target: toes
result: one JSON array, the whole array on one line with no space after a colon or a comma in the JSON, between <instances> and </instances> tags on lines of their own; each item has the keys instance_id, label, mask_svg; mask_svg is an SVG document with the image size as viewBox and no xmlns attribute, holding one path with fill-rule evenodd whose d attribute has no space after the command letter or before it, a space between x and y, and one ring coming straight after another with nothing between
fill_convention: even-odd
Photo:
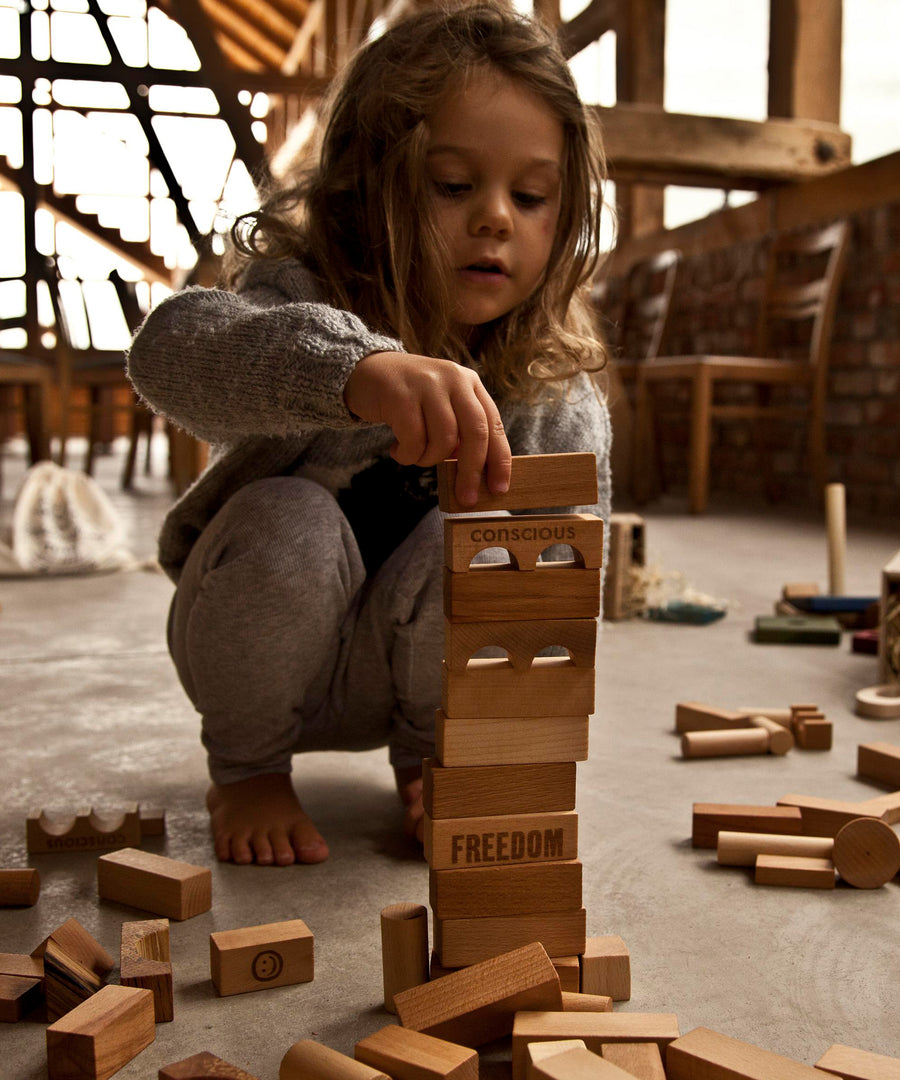
<instances>
[{"instance_id":1,"label":"toes","mask_svg":"<svg viewBox=\"0 0 900 1080\"><path fill-rule=\"evenodd\" d=\"M275 864L279 866L285 866L293 864L296 860L294 849L286 829L282 828L274 828L268 833Z\"/></svg>"},{"instance_id":2,"label":"toes","mask_svg":"<svg viewBox=\"0 0 900 1080\"><path fill-rule=\"evenodd\" d=\"M315 829L305 825L298 825L292 832L292 845L297 858L300 862L308 864L318 863L326 860L329 855L329 849L324 839Z\"/></svg>"},{"instance_id":3,"label":"toes","mask_svg":"<svg viewBox=\"0 0 900 1080\"><path fill-rule=\"evenodd\" d=\"M251 846L249 834L243 833L236 833L230 837L230 860L239 865L246 865L254 862L254 853Z\"/></svg>"},{"instance_id":4,"label":"toes","mask_svg":"<svg viewBox=\"0 0 900 1080\"><path fill-rule=\"evenodd\" d=\"M255 859L251 857L250 861L254 861L259 865L271 865L275 862L275 858L270 840L268 831L257 830L253 833L251 845L252 847L252 854L255 855Z\"/></svg>"}]
</instances>

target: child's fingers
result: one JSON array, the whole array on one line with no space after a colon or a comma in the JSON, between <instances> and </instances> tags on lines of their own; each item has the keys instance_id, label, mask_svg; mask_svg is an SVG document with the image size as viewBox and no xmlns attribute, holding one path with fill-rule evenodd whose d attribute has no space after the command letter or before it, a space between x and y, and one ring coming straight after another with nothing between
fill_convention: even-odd
<instances>
[{"instance_id":1,"label":"child's fingers","mask_svg":"<svg viewBox=\"0 0 900 1080\"><path fill-rule=\"evenodd\" d=\"M456 497L463 505L470 506L476 503L482 473L484 469L491 440L492 419L485 403L478 392L480 381L473 393L455 401L458 429Z\"/></svg>"},{"instance_id":2,"label":"child's fingers","mask_svg":"<svg viewBox=\"0 0 900 1080\"><path fill-rule=\"evenodd\" d=\"M488 490L495 494L505 493L510 487L512 454L499 410L493 400L481 384L479 390L479 398L484 406L489 428L484 471Z\"/></svg>"}]
</instances>

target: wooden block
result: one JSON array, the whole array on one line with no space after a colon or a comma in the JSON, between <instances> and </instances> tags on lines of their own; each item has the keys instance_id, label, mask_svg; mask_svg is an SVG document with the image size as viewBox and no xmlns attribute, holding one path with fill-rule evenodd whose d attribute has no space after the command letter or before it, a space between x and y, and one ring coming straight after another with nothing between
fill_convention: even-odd
<instances>
[{"instance_id":1,"label":"wooden block","mask_svg":"<svg viewBox=\"0 0 900 1080\"><path fill-rule=\"evenodd\" d=\"M0 1022L10 1023L17 1022L42 1002L41 979L0 973Z\"/></svg>"},{"instance_id":2,"label":"wooden block","mask_svg":"<svg viewBox=\"0 0 900 1080\"><path fill-rule=\"evenodd\" d=\"M31 953L32 958L42 959L51 941L69 957L102 979L114 968L114 959L76 919L71 918L56 929Z\"/></svg>"},{"instance_id":3,"label":"wooden block","mask_svg":"<svg viewBox=\"0 0 900 1080\"><path fill-rule=\"evenodd\" d=\"M581 988L585 993L592 994L608 995L615 1001L626 1001L631 999L630 953L621 937L612 935L588 938L581 959Z\"/></svg>"},{"instance_id":4,"label":"wooden block","mask_svg":"<svg viewBox=\"0 0 900 1080\"><path fill-rule=\"evenodd\" d=\"M797 745L803 750L831 750L833 741L833 722L827 719L800 718L794 726Z\"/></svg>"},{"instance_id":5,"label":"wooden block","mask_svg":"<svg viewBox=\"0 0 900 1080\"><path fill-rule=\"evenodd\" d=\"M163 808L138 806L141 837L165 835L166 827L166 813Z\"/></svg>"},{"instance_id":6,"label":"wooden block","mask_svg":"<svg viewBox=\"0 0 900 1080\"><path fill-rule=\"evenodd\" d=\"M451 973L456 969L442 964L436 950L433 950L431 956L429 967L429 980L435 980L441 978Z\"/></svg>"},{"instance_id":7,"label":"wooden block","mask_svg":"<svg viewBox=\"0 0 900 1080\"><path fill-rule=\"evenodd\" d=\"M514 864L573 859L577 856L578 816L574 810L554 813L487 816L435 820L426 815L424 821L424 852L431 870L436 870L496 864Z\"/></svg>"},{"instance_id":8,"label":"wooden block","mask_svg":"<svg viewBox=\"0 0 900 1080\"><path fill-rule=\"evenodd\" d=\"M879 668L879 683L900 683L900 670L898 670L898 660L900 645L896 618L900 601L900 551L897 551L883 568L881 578L881 588L879 650L878 654Z\"/></svg>"},{"instance_id":9,"label":"wooden block","mask_svg":"<svg viewBox=\"0 0 900 1080\"><path fill-rule=\"evenodd\" d=\"M755 622L754 640L758 643L837 645L841 642L841 627L835 618L824 615L782 616L757 616Z\"/></svg>"},{"instance_id":10,"label":"wooden block","mask_svg":"<svg viewBox=\"0 0 900 1080\"><path fill-rule=\"evenodd\" d=\"M431 871L429 875L431 907L436 918L474 918L487 915L498 916L567 911L580 911L582 907L582 864L578 859L558 862Z\"/></svg>"},{"instance_id":11,"label":"wooden block","mask_svg":"<svg viewBox=\"0 0 900 1080\"><path fill-rule=\"evenodd\" d=\"M889 785L895 789L900 788L900 746L886 742L875 742L866 744L859 744L857 754L857 773L860 777Z\"/></svg>"},{"instance_id":12,"label":"wooden block","mask_svg":"<svg viewBox=\"0 0 900 1080\"><path fill-rule=\"evenodd\" d=\"M311 1039L295 1042L282 1059L279 1070L279 1080L392 1080L382 1072Z\"/></svg>"},{"instance_id":13,"label":"wooden block","mask_svg":"<svg viewBox=\"0 0 900 1080\"><path fill-rule=\"evenodd\" d=\"M121 929L120 970L120 981L122 985L149 989L153 995L155 1019L156 1023L172 1021L174 1017L173 979L170 951L169 924L167 919L123 922Z\"/></svg>"},{"instance_id":14,"label":"wooden block","mask_svg":"<svg viewBox=\"0 0 900 1080\"><path fill-rule=\"evenodd\" d=\"M445 546L445 565L456 574L470 570L472 559L481 551L493 548L502 548L508 552L511 564L520 571L531 571L537 569L538 557L550 546L565 545L573 549L575 563L581 568L596 569L602 565L603 521L592 514L557 514L553 515L516 515L512 517L470 517L446 519L444 528Z\"/></svg>"},{"instance_id":15,"label":"wooden block","mask_svg":"<svg viewBox=\"0 0 900 1080\"><path fill-rule=\"evenodd\" d=\"M86 852L107 851L136 846L141 843L141 828L138 808L135 803L119 812L97 812L92 809L64 815L49 815L44 811L35 811L29 814L26 823L26 841L28 853L45 853L82 851Z\"/></svg>"},{"instance_id":16,"label":"wooden block","mask_svg":"<svg viewBox=\"0 0 900 1080\"><path fill-rule=\"evenodd\" d=\"M137 988L108 985L46 1029L49 1080L107 1080L155 1039L153 999L150 991Z\"/></svg>"},{"instance_id":17,"label":"wooden block","mask_svg":"<svg viewBox=\"0 0 900 1080\"><path fill-rule=\"evenodd\" d=\"M749 719L754 716L764 716L788 728L791 728L791 721L792 717L790 708L785 708L770 706L760 706L754 707L740 706L736 711L739 716L745 719Z\"/></svg>"},{"instance_id":18,"label":"wooden block","mask_svg":"<svg viewBox=\"0 0 900 1080\"><path fill-rule=\"evenodd\" d=\"M748 727L744 729L732 730L711 730L686 732L682 735L681 746L683 758L702 758L769 754L769 734L766 730L755 727Z\"/></svg>"},{"instance_id":19,"label":"wooden block","mask_svg":"<svg viewBox=\"0 0 900 1080\"><path fill-rule=\"evenodd\" d=\"M676 704L675 719L675 729L677 733L682 734L695 731L722 730L733 728L743 729L748 727L749 719L736 711L724 709L698 702L684 702Z\"/></svg>"},{"instance_id":20,"label":"wooden block","mask_svg":"<svg viewBox=\"0 0 900 1080\"><path fill-rule=\"evenodd\" d=\"M477 651L489 647L499 647L505 650L513 667L520 671L527 672L538 653L552 646L560 646L566 649L572 662L578 667L593 668L595 662L597 623L594 619L543 619L523 622L507 622L455 623L445 619L445 643L444 658L451 673L462 674L466 672L468 663Z\"/></svg>"},{"instance_id":21,"label":"wooden block","mask_svg":"<svg viewBox=\"0 0 900 1080\"><path fill-rule=\"evenodd\" d=\"M800 835L802 828L802 817L799 808L732 804L693 803L692 846L696 848L716 848L719 831L748 832Z\"/></svg>"},{"instance_id":22,"label":"wooden block","mask_svg":"<svg viewBox=\"0 0 900 1080\"><path fill-rule=\"evenodd\" d=\"M35 979L43 984L44 976L43 960L25 954L5 953L0 953L0 974Z\"/></svg>"},{"instance_id":23,"label":"wooden block","mask_svg":"<svg viewBox=\"0 0 900 1080\"><path fill-rule=\"evenodd\" d=\"M511 1032L515 1013L522 1009L561 1009L561 994L558 977L544 948L537 942L452 973L439 979L396 995L395 1002L401 1023L406 1027L475 1048Z\"/></svg>"},{"instance_id":24,"label":"wooden block","mask_svg":"<svg viewBox=\"0 0 900 1080\"><path fill-rule=\"evenodd\" d=\"M900 823L900 791L891 793L861 802L859 806L863 815L877 817L891 825Z\"/></svg>"},{"instance_id":25,"label":"wooden block","mask_svg":"<svg viewBox=\"0 0 900 1080\"><path fill-rule=\"evenodd\" d=\"M900 869L900 839L891 827L884 822L874 818L859 818L844 825L835 836L832 859L840 877L854 887L868 889L880 887L895 877Z\"/></svg>"},{"instance_id":26,"label":"wooden block","mask_svg":"<svg viewBox=\"0 0 900 1080\"><path fill-rule=\"evenodd\" d=\"M220 997L311 981L314 977L314 936L302 919L296 919L217 932L210 934L210 963L212 980Z\"/></svg>"},{"instance_id":27,"label":"wooden block","mask_svg":"<svg viewBox=\"0 0 900 1080\"><path fill-rule=\"evenodd\" d=\"M598 496L596 456L591 453L564 453L545 455L522 455L513 457L509 491L502 494L493 494L489 492L482 476L476 505L464 506L457 501L455 491L458 462L453 458L440 463L437 468L440 508L446 513L460 513L501 510L545 509L596 504Z\"/></svg>"},{"instance_id":28,"label":"wooden block","mask_svg":"<svg viewBox=\"0 0 900 1080\"><path fill-rule=\"evenodd\" d=\"M794 748L795 738L792 730L763 715L749 717L749 724L767 731L769 736L768 745L768 752L780 756L784 755Z\"/></svg>"},{"instance_id":29,"label":"wooden block","mask_svg":"<svg viewBox=\"0 0 900 1080\"><path fill-rule=\"evenodd\" d=\"M833 848L833 839L829 837L817 837L720 831L717 846L717 860L720 865L739 866L755 866L759 855L778 855L798 857L831 859Z\"/></svg>"},{"instance_id":30,"label":"wooden block","mask_svg":"<svg viewBox=\"0 0 900 1080\"><path fill-rule=\"evenodd\" d=\"M607 995L601 995L581 992L577 993L563 992L563 1011L572 1012L611 1012L613 1008L612 998Z\"/></svg>"},{"instance_id":31,"label":"wooden block","mask_svg":"<svg viewBox=\"0 0 900 1080\"><path fill-rule=\"evenodd\" d=\"M437 710L435 728L437 761L446 767L587 761L589 737L589 716L580 716L467 718L463 717L447 718L442 710Z\"/></svg>"},{"instance_id":32,"label":"wooden block","mask_svg":"<svg viewBox=\"0 0 900 1080\"><path fill-rule=\"evenodd\" d=\"M663 1048L679 1036L677 1017L673 1014L653 1014L634 1012L613 1013L557 1012L519 1011L516 1016L513 1029L512 1048L513 1080L524 1080L527 1048L529 1043L567 1039L582 1039L587 1048L599 1053L601 1046L607 1043L628 1042L652 1042Z\"/></svg>"},{"instance_id":33,"label":"wooden block","mask_svg":"<svg viewBox=\"0 0 900 1080\"><path fill-rule=\"evenodd\" d=\"M55 1021L95 994L101 989L104 979L62 950L52 937L46 944L43 956L44 972L44 988L48 1021Z\"/></svg>"},{"instance_id":34,"label":"wooden block","mask_svg":"<svg viewBox=\"0 0 900 1080\"><path fill-rule=\"evenodd\" d=\"M535 1075L534 1069L542 1061L571 1049L579 1048L586 1049L583 1040L558 1040L558 1041L530 1044L527 1048L526 1073L526 1080L534 1080Z\"/></svg>"},{"instance_id":35,"label":"wooden block","mask_svg":"<svg viewBox=\"0 0 900 1080\"><path fill-rule=\"evenodd\" d=\"M491 564L477 565L467 572L455 574L445 567L443 599L445 617L454 622L470 622L536 620L581 620L597 618L600 611L600 569L580 569L568 563L541 563L534 573L521 572L506 564Z\"/></svg>"},{"instance_id":36,"label":"wooden block","mask_svg":"<svg viewBox=\"0 0 900 1080\"><path fill-rule=\"evenodd\" d=\"M632 1076L614 1064L604 1059L597 1053L582 1046L565 1050L539 1059L531 1065L530 1071L526 1068L526 1077L533 1076L535 1080L633 1080Z\"/></svg>"},{"instance_id":37,"label":"wooden block","mask_svg":"<svg viewBox=\"0 0 900 1080\"><path fill-rule=\"evenodd\" d=\"M603 612L605 620L614 621L632 616L640 610L644 603L645 589L636 587L633 578L635 568L645 566L645 521L640 515L629 513L611 513L609 520L609 552L606 570L603 598Z\"/></svg>"},{"instance_id":38,"label":"wooden block","mask_svg":"<svg viewBox=\"0 0 900 1080\"><path fill-rule=\"evenodd\" d=\"M603 1058L616 1065L637 1080L666 1080L660 1048L655 1043L629 1043L623 1042L602 1044L600 1050Z\"/></svg>"},{"instance_id":39,"label":"wooden block","mask_svg":"<svg viewBox=\"0 0 900 1080\"><path fill-rule=\"evenodd\" d=\"M580 993L580 955L572 955L561 957L551 957L560 981L561 991L565 993Z\"/></svg>"},{"instance_id":40,"label":"wooden block","mask_svg":"<svg viewBox=\"0 0 900 1080\"><path fill-rule=\"evenodd\" d=\"M98 860L98 893L101 898L140 908L177 921L182 921L209 910L212 905L211 886L211 873L209 869L131 848L101 856Z\"/></svg>"},{"instance_id":41,"label":"wooden block","mask_svg":"<svg viewBox=\"0 0 900 1080\"><path fill-rule=\"evenodd\" d=\"M356 1043L354 1055L357 1060L386 1073L395 1080L478 1080L479 1062L477 1051L457 1044L396 1025L389 1025Z\"/></svg>"},{"instance_id":42,"label":"wooden block","mask_svg":"<svg viewBox=\"0 0 900 1080\"><path fill-rule=\"evenodd\" d=\"M812 1067L705 1028L696 1028L669 1045L666 1052L666 1073L669 1080L775 1080L822 1080L821 1073Z\"/></svg>"},{"instance_id":43,"label":"wooden block","mask_svg":"<svg viewBox=\"0 0 900 1080\"><path fill-rule=\"evenodd\" d=\"M435 949L442 967L453 968L467 966L499 955L533 942L539 942L552 958L581 953L585 947L586 935L586 910L582 908L576 911L537 913L509 916L488 916L459 919L434 918Z\"/></svg>"},{"instance_id":44,"label":"wooden block","mask_svg":"<svg viewBox=\"0 0 900 1080\"><path fill-rule=\"evenodd\" d=\"M23 906L32 906L37 902L40 891L40 876L38 870L34 868L5 868L0 870L0 907Z\"/></svg>"},{"instance_id":45,"label":"wooden block","mask_svg":"<svg viewBox=\"0 0 900 1080\"><path fill-rule=\"evenodd\" d=\"M755 865L755 884L831 889L835 888L835 868L831 859L823 858L767 854L762 854L757 857Z\"/></svg>"},{"instance_id":46,"label":"wooden block","mask_svg":"<svg viewBox=\"0 0 900 1080\"><path fill-rule=\"evenodd\" d=\"M259 1080L239 1067L230 1064L208 1051L204 1051L190 1057L159 1069L158 1080Z\"/></svg>"},{"instance_id":47,"label":"wooden block","mask_svg":"<svg viewBox=\"0 0 900 1080\"><path fill-rule=\"evenodd\" d=\"M398 903L384 908L380 915L381 931L384 1002L386 1010L395 1014L394 994L429 981L428 956L428 914L425 905L410 903Z\"/></svg>"},{"instance_id":48,"label":"wooden block","mask_svg":"<svg viewBox=\"0 0 900 1080\"><path fill-rule=\"evenodd\" d=\"M804 598L819 595L819 587L817 583L813 582L805 582L803 583L789 583L784 585L782 591L782 598L788 601L792 601L799 598Z\"/></svg>"},{"instance_id":49,"label":"wooden block","mask_svg":"<svg viewBox=\"0 0 900 1080\"><path fill-rule=\"evenodd\" d=\"M866 809L866 804L798 794L789 794L778 800L778 806L794 806L800 809L802 818L803 834L810 836L827 836L834 837L843 825L861 816L879 816Z\"/></svg>"},{"instance_id":50,"label":"wooden block","mask_svg":"<svg viewBox=\"0 0 900 1080\"><path fill-rule=\"evenodd\" d=\"M816 1063L815 1068L836 1075L846 1080L900 1080L900 1059L870 1052L834 1043Z\"/></svg>"},{"instance_id":51,"label":"wooden block","mask_svg":"<svg viewBox=\"0 0 900 1080\"><path fill-rule=\"evenodd\" d=\"M423 798L425 812L433 819L566 811L575 809L576 767L574 762L448 768L436 765L433 759L424 759L423 764Z\"/></svg>"},{"instance_id":52,"label":"wooden block","mask_svg":"<svg viewBox=\"0 0 900 1080\"><path fill-rule=\"evenodd\" d=\"M478 658L471 660L465 672L453 673L446 663L442 663L442 708L447 717L499 717L588 715L594 711L595 697L595 673L593 667L577 667L568 657L543 656L535 658L529 669L518 670L505 658Z\"/></svg>"}]
</instances>

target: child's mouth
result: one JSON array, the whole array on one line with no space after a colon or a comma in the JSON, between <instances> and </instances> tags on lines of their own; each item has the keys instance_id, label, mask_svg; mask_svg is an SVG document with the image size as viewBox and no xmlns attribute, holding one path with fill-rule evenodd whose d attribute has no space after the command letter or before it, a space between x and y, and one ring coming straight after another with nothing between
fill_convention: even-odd
<instances>
[{"instance_id":1,"label":"child's mouth","mask_svg":"<svg viewBox=\"0 0 900 1080\"><path fill-rule=\"evenodd\" d=\"M508 277L508 273L501 265L491 262L479 262L463 266L460 271L468 280L483 282L499 282L504 280Z\"/></svg>"}]
</instances>

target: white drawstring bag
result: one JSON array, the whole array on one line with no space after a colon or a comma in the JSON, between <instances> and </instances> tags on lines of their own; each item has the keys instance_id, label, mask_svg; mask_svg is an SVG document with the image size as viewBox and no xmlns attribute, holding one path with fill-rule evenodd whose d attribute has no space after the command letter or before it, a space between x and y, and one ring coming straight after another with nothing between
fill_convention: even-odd
<instances>
[{"instance_id":1,"label":"white drawstring bag","mask_svg":"<svg viewBox=\"0 0 900 1080\"><path fill-rule=\"evenodd\" d=\"M42 461L28 469L16 498L9 535L0 542L0 576L21 576L75 574L136 568L140 563L127 548L124 523L107 496L96 482L85 473L65 469L49 461Z\"/></svg>"}]
</instances>

